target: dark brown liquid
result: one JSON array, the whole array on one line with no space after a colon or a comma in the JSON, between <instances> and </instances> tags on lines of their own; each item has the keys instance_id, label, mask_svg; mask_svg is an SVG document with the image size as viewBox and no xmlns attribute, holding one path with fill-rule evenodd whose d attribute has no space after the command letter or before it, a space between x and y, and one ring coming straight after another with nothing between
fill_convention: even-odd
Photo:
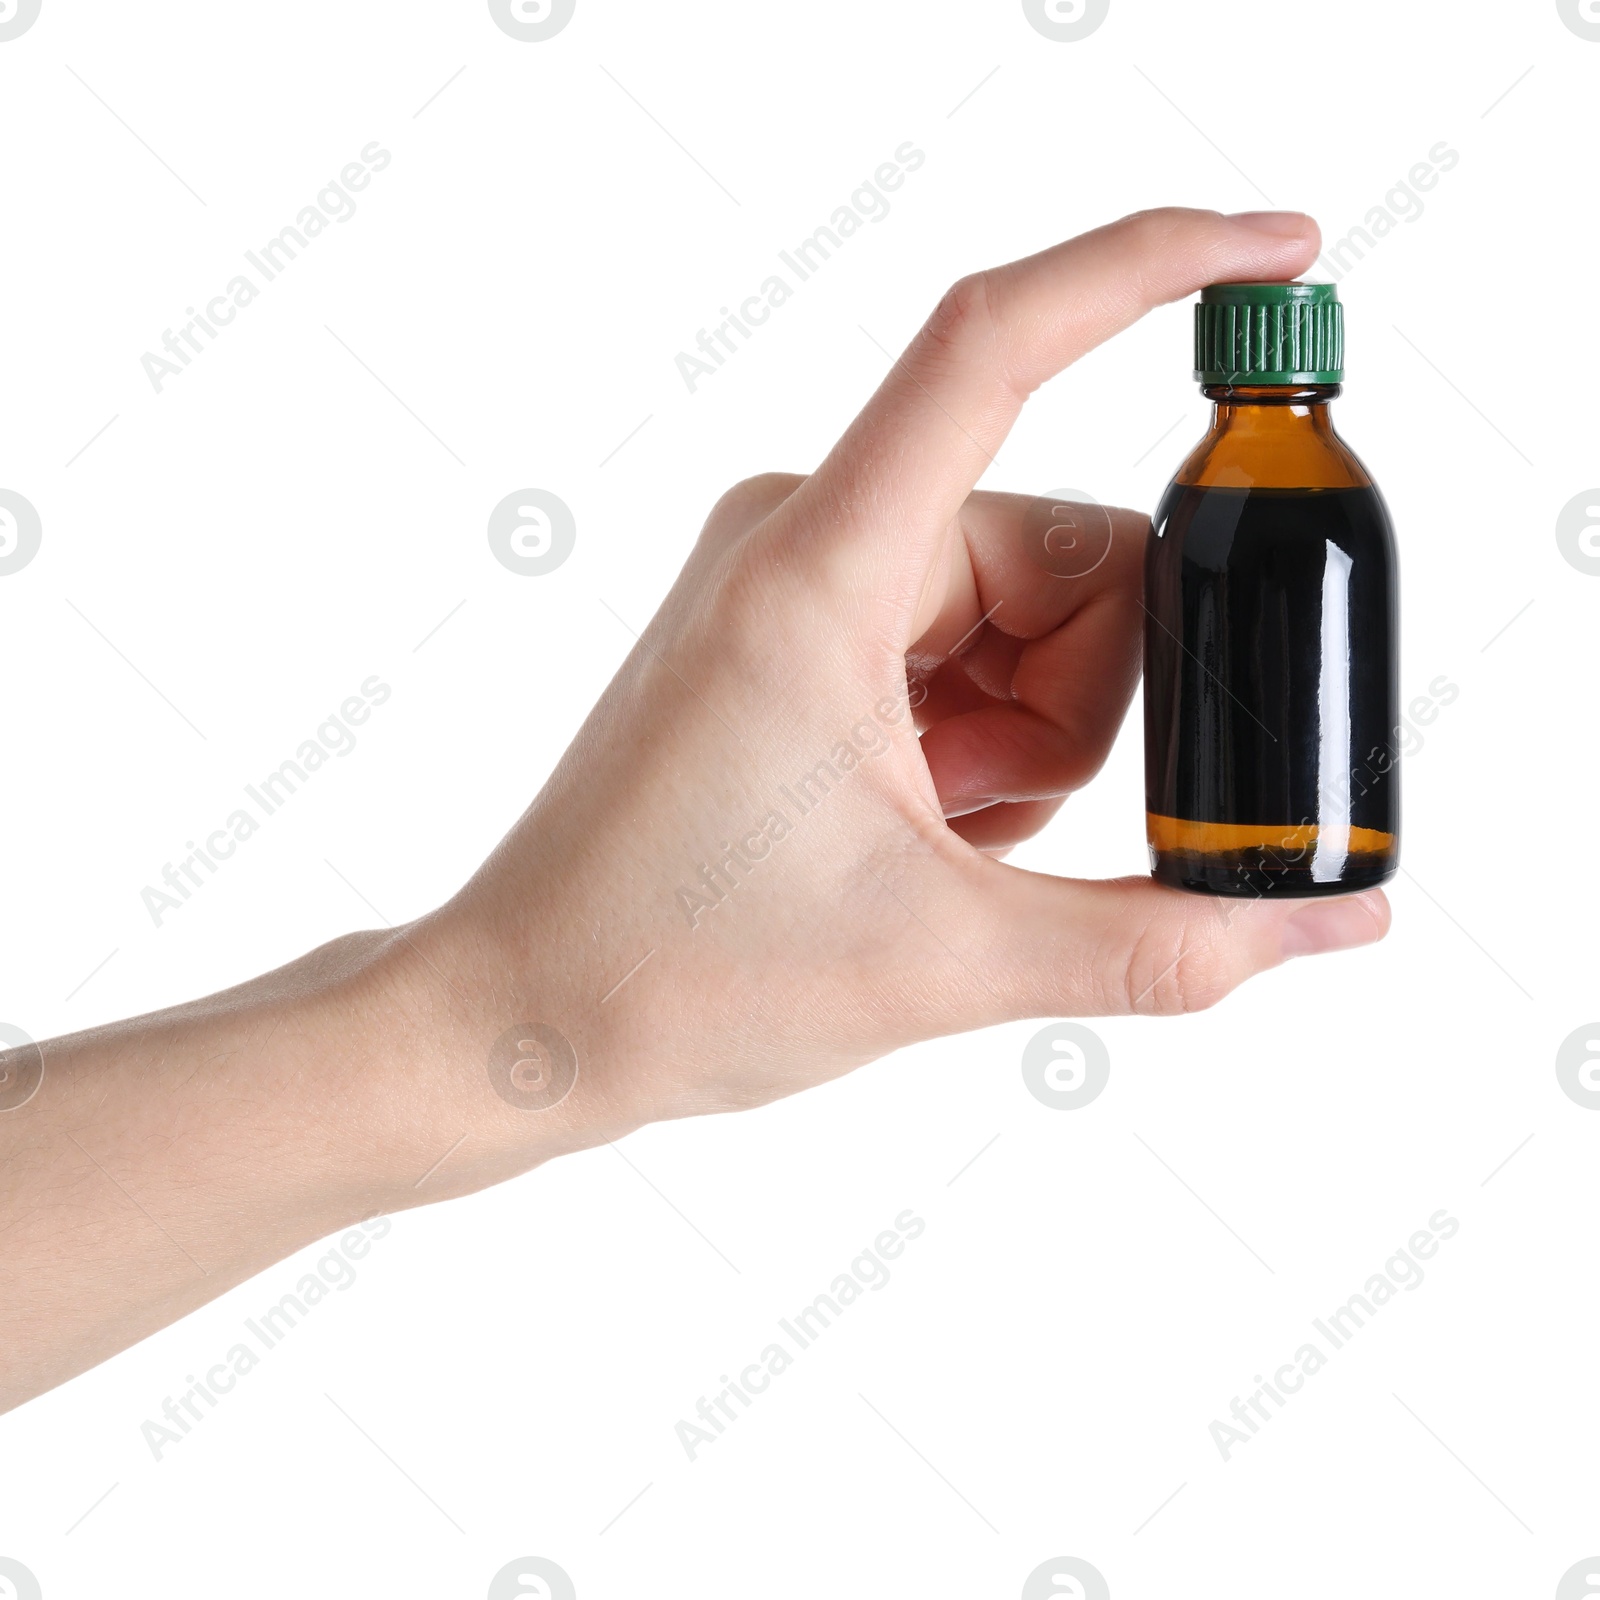
<instances>
[{"instance_id":1,"label":"dark brown liquid","mask_svg":"<svg viewBox=\"0 0 1600 1600\"><path fill-rule=\"evenodd\" d=\"M1385 882L1397 869L1399 806L1396 564L1391 523L1377 489L1244 489L1173 484L1158 510L1146 559L1145 733L1147 826L1155 877L1176 887L1225 895L1317 895L1355 891Z\"/></svg>"}]
</instances>

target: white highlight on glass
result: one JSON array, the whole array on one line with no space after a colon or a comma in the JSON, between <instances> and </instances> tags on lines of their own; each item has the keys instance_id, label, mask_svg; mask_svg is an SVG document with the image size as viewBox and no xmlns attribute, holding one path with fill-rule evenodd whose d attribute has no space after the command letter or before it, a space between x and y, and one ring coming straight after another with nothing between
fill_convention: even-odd
<instances>
[{"instance_id":1,"label":"white highlight on glass","mask_svg":"<svg viewBox=\"0 0 1600 1600\"><path fill-rule=\"evenodd\" d=\"M1327 541L1322 590L1319 725L1317 835L1310 867L1313 883L1337 882L1342 875L1350 848L1351 816L1351 788L1349 768L1351 737L1350 683L1351 649L1349 616L1350 556L1332 541Z\"/></svg>"}]
</instances>

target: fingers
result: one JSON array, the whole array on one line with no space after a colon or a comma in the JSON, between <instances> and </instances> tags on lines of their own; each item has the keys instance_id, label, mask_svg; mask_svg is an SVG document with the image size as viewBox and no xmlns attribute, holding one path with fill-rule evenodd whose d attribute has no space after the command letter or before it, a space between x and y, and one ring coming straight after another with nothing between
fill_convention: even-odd
<instances>
[{"instance_id":1,"label":"fingers","mask_svg":"<svg viewBox=\"0 0 1600 1600\"><path fill-rule=\"evenodd\" d=\"M1229 899L1187 894L1141 879L1094 882L1058 879L985 860L977 874L993 939L988 951L989 978L1021 1016L1047 1015L1178 1014L1210 1007L1249 978L1294 957L1365 945L1385 936L1390 923L1389 905L1381 891L1319 899Z\"/></svg>"},{"instance_id":2,"label":"fingers","mask_svg":"<svg viewBox=\"0 0 1600 1600\"><path fill-rule=\"evenodd\" d=\"M946 816L959 816L991 804L1055 798L1084 786L1102 766L1123 720L1139 676L1142 614L1134 596L1107 596L1043 640L1024 646L1013 681L1011 699L950 717L927 728L921 748Z\"/></svg>"},{"instance_id":3,"label":"fingers","mask_svg":"<svg viewBox=\"0 0 1600 1600\"><path fill-rule=\"evenodd\" d=\"M949 292L830 455L793 498L813 536L862 560L858 571L893 573L901 580L896 597L915 600L941 537L1011 427L1029 392L1153 307L1218 281L1292 277L1314 261L1320 237L1311 219L1292 213L1234 219L1211 212L1170 209L1137 214L1018 262L963 280Z\"/></svg>"},{"instance_id":4,"label":"fingers","mask_svg":"<svg viewBox=\"0 0 1600 1600\"><path fill-rule=\"evenodd\" d=\"M1061 798L1017 803L999 803L955 817L948 824L952 831L976 849L994 854L1006 851L1038 833L1052 818L1062 803Z\"/></svg>"},{"instance_id":5,"label":"fingers","mask_svg":"<svg viewBox=\"0 0 1600 1600\"><path fill-rule=\"evenodd\" d=\"M1103 763L1123 719L1138 678L1142 638L1141 575L1148 520L1144 515L1098 507L1074 508L1079 547L1055 552L1068 558L1056 573L1039 564L1048 554L1032 545L1067 509L1019 496L973 494L961 512L962 545L949 573L944 606L912 653L921 664L960 642L961 656L938 672L924 714L923 752L947 817L960 817L991 806L1055 799L1087 783ZM1015 811L999 828L957 829L974 844L1014 843L1038 826L1047 812ZM969 683L965 694L950 685L957 674Z\"/></svg>"},{"instance_id":6,"label":"fingers","mask_svg":"<svg viewBox=\"0 0 1600 1600\"><path fill-rule=\"evenodd\" d=\"M916 638L911 652L920 659L940 659L984 620L1012 638L1033 639L1048 633L1108 590L1140 593L1144 552L1151 519L1145 512L1010 493L975 491L964 500L951 528L955 547L942 569L943 583L929 588L915 622Z\"/></svg>"}]
</instances>

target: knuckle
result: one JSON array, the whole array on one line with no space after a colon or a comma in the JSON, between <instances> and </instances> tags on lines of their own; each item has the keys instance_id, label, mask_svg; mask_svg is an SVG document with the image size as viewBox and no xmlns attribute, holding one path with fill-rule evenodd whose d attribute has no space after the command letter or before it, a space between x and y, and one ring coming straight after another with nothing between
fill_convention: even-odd
<instances>
[{"instance_id":1,"label":"knuckle","mask_svg":"<svg viewBox=\"0 0 1600 1600\"><path fill-rule=\"evenodd\" d=\"M1183 246L1185 233L1191 236L1191 245L1198 238L1197 225L1217 218L1218 214L1183 208L1157 208L1134 213L1123 220L1131 250L1130 283L1140 303L1149 308L1167 298L1166 281L1160 265L1175 249Z\"/></svg>"},{"instance_id":2,"label":"knuckle","mask_svg":"<svg viewBox=\"0 0 1600 1600\"><path fill-rule=\"evenodd\" d=\"M803 475L780 471L766 471L744 478L729 493L741 496L745 502L774 507L789 497L804 480Z\"/></svg>"},{"instance_id":3,"label":"knuckle","mask_svg":"<svg viewBox=\"0 0 1600 1600\"><path fill-rule=\"evenodd\" d=\"M741 480L725 491L712 508L705 525L705 534L715 538L743 532L769 515L791 495L805 479L800 475L776 471L756 474Z\"/></svg>"},{"instance_id":4,"label":"knuckle","mask_svg":"<svg viewBox=\"0 0 1600 1600\"><path fill-rule=\"evenodd\" d=\"M929 349L948 358L963 355L993 339L995 329L993 297L994 286L991 273L984 271L962 277L945 292L924 325L922 340Z\"/></svg>"},{"instance_id":5,"label":"knuckle","mask_svg":"<svg viewBox=\"0 0 1600 1600\"><path fill-rule=\"evenodd\" d=\"M1171 208L1147 208L1129 214L1124 220L1124 225L1138 245L1147 245L1158 243L1169 237L1174 229L1189 213Z\"/></svg>"},{"instance_id":6,"label":"knuckle","mask_svg":"<svg viewBox=\"0 0 1600 1600\"><path fill-rule=\"evenodd\" d=\"M1217 219L1218 212L1176 207L1148 208L1131 214L1124 221L1136 244L1142 249L1157 250L1181 231L1191 228L1198 222Z\"/></svg>"},{"instance_id":7,"label":"knuckle","mask_svg":"<svg viewBox=\"0 0 1600 1600\"><path fill-rule=\"evenodd\" d=\"M1133 1014L1178 1015L1210 1009L1234 987L1229 964L1219 948L1183 922L1169 923L1157 919L1145 928L1133 943L1124 971L1126 1009Z\"/></svg>"}]
</instances>

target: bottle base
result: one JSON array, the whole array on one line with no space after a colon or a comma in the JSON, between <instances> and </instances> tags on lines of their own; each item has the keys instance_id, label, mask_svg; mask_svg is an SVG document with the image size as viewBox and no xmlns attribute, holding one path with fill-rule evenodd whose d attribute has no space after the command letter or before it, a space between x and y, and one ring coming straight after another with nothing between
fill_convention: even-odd
<instances>
[{"instance_id":1,"label":"bottle base","mask_svg":"<svg viewBox=\"0 0 1600 1600\"><path fill-rule=\"evenodd\" d=\"M1149 813L1147 823L1153 878L1167 886L1195 893L1244 898L1300 898L1355 893L1389 882L1398 870L1398 839L1391 833L1351 826L1334 830L1311 825L1272 826L1196 823Z\"/></svg>"}]
</instances>

